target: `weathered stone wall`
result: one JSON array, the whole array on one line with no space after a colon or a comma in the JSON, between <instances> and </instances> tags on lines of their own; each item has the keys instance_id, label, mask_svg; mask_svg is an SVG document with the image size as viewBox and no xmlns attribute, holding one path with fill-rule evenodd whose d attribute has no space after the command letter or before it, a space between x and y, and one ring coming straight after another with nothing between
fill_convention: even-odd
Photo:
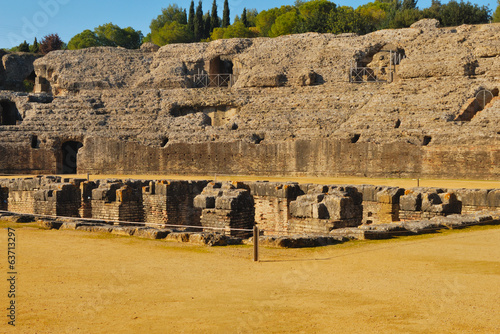
<instances>
[{"instance_id":1,"label":"weathered stone wall","mask_svg":"<svg viewBox=\"0 0 500 334\"><path fill-rule=\"evenodd\" d=\"M92 217L98 219L122 221L135 222L144 222L144 211L142 201L142 187L145 184L140 181L128 181L124 183L120 181L110 181L101 183L98 188L92 190Z\"/></svg>"},{"instance_id":2,"label":"weathered stone wall","mask_svg":"<svg viewBox=\"0 0 500 334\"><path fill-rule=\"evenodd\" d=\"M5 106L14 101L19 112L16 124L0 124L0 173L61 173L67 160L73 160L79 173L138 173L290 175L498 179L500 175L500 138L497 125L500 120L500 99L495 98L482 110L476 110L462 121L460 116L480 90L486 89L498 96L500 69L500 25L494 24L439 29L426 23L406 29L378 31L364 36L311 33L270 38L221 40L208 43L166 45L160 49L128 50L117 48L91 48L82 50L53 52L35 61L38 89L46 94L28 94L0 91L0 102ZM350 64L379 65L381 52L389 49L400 50L406 56L396 68L395 81L390 83L349 83ZM201 71L220 73L225 67L223 62L232 62L236 83L230 88L193 88L193 75ZM65 159L64 144L69 141L84 145L72 159Z\"/></svg>"},{"instance_id":3,"label":"weathered stone wall","mask_svg":"<svg viewBox=\"0 0 500 334\"><path fill-rule=\"evenodd\" d=\"M428 188L413 188L405 191L405 195L400 198L400 211L399 213L401 220L429 219L438 216L447 216L453 214L458 214L462 212L462 202L458 200L456 194L453 192L446 192L442 189Z\"/></svg>"},{"instance_id":4,"label":"weathered stone wall","mask_svg":"<svg viewBox=\"0 0 500 334\"><path fill-rule=\"evenodd\" d=\"M303 194L303 190L295 183L288 183L256 182L252 182L248 184L254 201L255 215L255 221L258 227L268 235L284 233L288 232L289 221L291 217L290 210L290 203L295 200L298 196Z\"/></svg>"},{"instance_id":5,"label":"weathered stone wall","mask_svg":"<svg viewBox=\"0 0 500 334\"><path fill-rule=\"evenodd\" d=\"M159 181L129 180L108 180L88 181L80 179L62 179L58 177L38 177L23 179L0 180L0 209L21 213L91 218L115 221L143 222L162 225L199 226L211 231L215 227L218 231L243 238L251 235L251 230L255 224L268 235L329 234L332 230L362 226L367 229L370 225L389 226L400 221L408 221L487 211L500 211L500 189L475 189L403 188L368 185L327 185L261 182L224 182L163 180Z\"/></svg>"},{"instance_id":6,"label":"weathered stone wall","mask_svg":"<svg viewBox=\"0 0 500 334\"><path fill-rule=\"evenodd\" d=\"M457 195L457 199L462 202L462 213L466 214L473 213L485 210L494 210L500 206L500 189L459 189L457 190L448 190L448 192L453 191Z\"/></svg>"},{"instance_id":7,"label":"weathered stone wall","mask_svg":"<svg viewBox=\"0 0 500 334\"><path fill-rule=\"evenodd\" d=\"M172 181L166 181L150 182L149 185L144 187L142 196L144 209L144 221L148 223L178 225L201 226L200 220L201 210L194 207L194 198L201 193L203 189L207 185L207 181Z\"/></svg>"},{"instance_id":8,"label":"weathered stone wall","mask_svg":"<svg viewBox=\"0 0 500 334\"><path fill-rule=\"evenodd\" d=\"M213 182L208 184L201 194L196 197L194 201L195 207L202 209L200 221L202 227L215 228L221 232L232 236L247 237L252 235L252 230L255 223L255 212L253 199L246 185L236 182L233 183L229 182ZM247 231L240 231L242 229Z\"/></svg>"},{"instance_id":9,"label":"weathered stone wall","mask_svg":"<svg viewBox=\"0 0 500 334\"><path fill-rule=\"evenodd\" d=\"M9 195L5 202L9 211L21 213L25 213L60 216L79 217L79 210L81 206L81 197L79 188L81 180L75 179L69 179L62 182L61 178L55 177L38 177L36 178L9 180L4 184L9 191L3 193Z\"/></svg>"},{"instance_id":10,"label":"weathered stone wall","mask_svg":"<svg viewBox=\"0 0 500 334\"><path fill-rule=\"evenodd\" d=\"M330 233L333 229L349 227L355 227L361 225L363 213L362 202L362 194L358 192L356 188L351 186L313 186L307 186L308 190L305 195L298 196L296 200L290 203L290 208L291 218L288 223L287 230L282 232L293 234L310 233Z\"/></svg>"}]
</instances>

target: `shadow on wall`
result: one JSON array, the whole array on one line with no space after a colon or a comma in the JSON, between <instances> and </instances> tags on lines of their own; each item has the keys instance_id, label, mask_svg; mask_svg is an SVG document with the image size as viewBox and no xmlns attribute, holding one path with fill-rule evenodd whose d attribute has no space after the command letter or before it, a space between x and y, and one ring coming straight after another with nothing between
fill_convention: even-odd
<instances>
[{"instance_id":1,"label":"shadow on wall","mask_svg":"<svg viewBox=\"0 0 500 334\"><path fill-rule=\"evenodd\" d=\"M17 123L22 121L22 118L19 112L15 103L9 100L0 100L0 125L15 125L19 124Z\"/></svg>"},{"instance_id":2,"label":"shadow on wall","mask_svg":"<svg viewBox=\"0 0 500 334\"><path fill-rule=\"evenodd\" d=\"M78 153L79 149L83 147L83 143L76 141L67 141L62 144L61 151L61 162L59 165L59 172L62 174L77 174L78 164Z\"/></svg>"}]
</instances>

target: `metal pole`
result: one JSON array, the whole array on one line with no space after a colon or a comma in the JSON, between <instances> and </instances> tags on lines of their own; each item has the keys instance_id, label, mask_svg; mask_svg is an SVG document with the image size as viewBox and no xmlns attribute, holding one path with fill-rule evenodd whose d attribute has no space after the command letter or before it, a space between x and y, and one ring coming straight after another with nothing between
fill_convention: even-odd
<instances>
[{"instance_id":1,"label":"metal pole","mask_svg":"<svg viewBox=\"0 0 500 334\"><path fill-rule=\"evenodd\" d=\"M254 262L258 262L259 260L259 229L257 225L255 225L253 230L253 234L254 252Z\"/></svg>"}]
</instances>

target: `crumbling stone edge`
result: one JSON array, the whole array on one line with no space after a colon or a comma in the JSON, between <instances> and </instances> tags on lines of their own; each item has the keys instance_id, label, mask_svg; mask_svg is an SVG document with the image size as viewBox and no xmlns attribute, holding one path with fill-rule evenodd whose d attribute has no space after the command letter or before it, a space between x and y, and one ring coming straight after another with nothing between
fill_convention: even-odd
<instances>
[{"instance_id":1,"label":"crumbling stone edge","mask_svg":"<svg viewBox=\"0 0 500 334\"><path fill-rule=\"evenodd\" d=\"M484 225L500 225L500 212L496 211L461 215L457 214L444 217L435 217L429 220L409 221L397 223L364 225L353 227L334 229L328 234L312 235L272 236L259 236L259 244L265 247L284 248L297 248L316 247L337 244L353 240L370 240L389 239L399 236L407 236L434 233L447 229L462 229L473 226ZM144 223L129 223L125 225L121 222L92 220L79 218L57 218L0 211L0 220L17 223L36 223L43 229L74 230L103 233L126 236L133 236L148 239L172 241L210 246L221 246L247 244L253 244L253 238L243 239L212 232L200 232L193 228L156 228Z\"/></svg>"}]
</instances>

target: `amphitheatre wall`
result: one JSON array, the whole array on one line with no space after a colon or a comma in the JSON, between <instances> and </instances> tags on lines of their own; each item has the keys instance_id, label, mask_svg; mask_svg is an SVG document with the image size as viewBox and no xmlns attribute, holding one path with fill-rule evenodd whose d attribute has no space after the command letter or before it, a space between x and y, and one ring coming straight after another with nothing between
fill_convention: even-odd
<instances>
[{"instance_id":1,"label":"amphitheatre wall","mask_svg":"<svg viewBox=\"0 0 500 334\"><path fill-rule=\"evenodd\" d=\"M56 51L34 61L35 93L0 90L0 173L67 174L85 173L162 174L225 174L396 177L495 179L500 178L500 24L438 28L435 21L424 20L407 29L378 31L364 36L319 34L314 33L268 38L222 40L206 43L168 45L159 49L128 50L119 48L95 48L73 51ZM5 81L5 70L0 70L0 82Z\"/></svg>"}]
</instances>

